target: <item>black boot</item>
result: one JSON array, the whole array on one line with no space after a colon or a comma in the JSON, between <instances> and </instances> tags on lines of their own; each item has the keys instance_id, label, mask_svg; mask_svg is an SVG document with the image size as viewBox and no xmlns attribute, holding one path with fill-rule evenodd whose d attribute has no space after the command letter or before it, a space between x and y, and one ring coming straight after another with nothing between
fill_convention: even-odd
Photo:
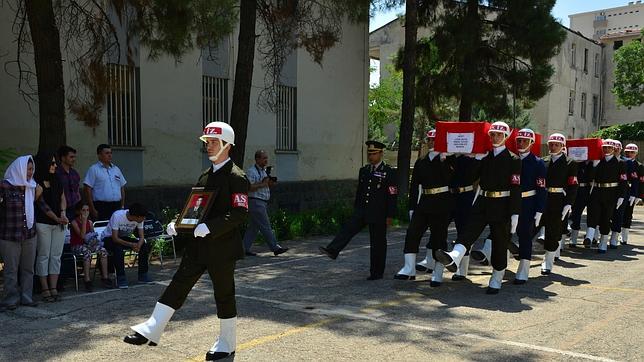
<instances>
[{"instance_id":1,"label":"black boot","mask_svg":"<svg viewBox=\"0 0 644 362\"><path fill-rule=\"evenodd\" d=\"M205 360L208 361L212 361L219 360L234 356L235 352L234 351L229 353L227 352L213 352L209 351L206 353Z\"/></svg>"},{"instance_id":2,"label":"black boot","mask_svg":"<svg viewBox=\"0 0 644 362\"><path fill-rule=\"evenodd\" d=\"M147 338L136 332L134 334L124 337L123 341L126 343L134 345L141 345L145 344L149 341ZM156 346L157 344L153 342L150 341L149 344L151 346Z\"/></svg>"}]
</instances>

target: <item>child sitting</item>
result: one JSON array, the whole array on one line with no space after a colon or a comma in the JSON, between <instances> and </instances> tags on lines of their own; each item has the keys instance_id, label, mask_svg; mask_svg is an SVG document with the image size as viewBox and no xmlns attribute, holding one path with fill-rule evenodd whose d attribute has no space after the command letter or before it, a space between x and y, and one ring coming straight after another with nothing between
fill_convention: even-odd
<instances>
[{"instance_id":1,"label":"child sitting","mask_svg":"<svg viewBox=\"0 0 644 362\"><path fill-rule=\"evenodd\" d=\"M112 281L108 278L107 264L107 258L108 254L99 239L99 235L94 230L91 220L89 220L89 205L81 200L76 206L76 212L77 218L71 222L71 232L70 245L75 255L83 258L84 272L84 282L86 291L90 292L94 289L90 277L90 271L92 254L96 252L100 259L101 269L101 280L104 287L109 289L112 288Z\"/></svg>"}]
</instances>

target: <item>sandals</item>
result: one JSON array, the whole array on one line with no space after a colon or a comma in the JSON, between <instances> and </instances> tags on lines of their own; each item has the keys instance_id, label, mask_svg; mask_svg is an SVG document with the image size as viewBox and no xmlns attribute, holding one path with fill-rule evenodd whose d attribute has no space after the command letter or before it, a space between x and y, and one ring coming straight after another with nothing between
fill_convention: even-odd
<instances>
[{"instance_id":1,"label":"sandals","mask_svg":"<svg viewBox=\"0 0 644 362\"><path fill-rule=\"evenodd\" d=\"M49 289L45 289L41 291L41 299L46 302L51 303L56 301L56 299L53 295L52 297L51 290Z\"/></svg>"}]
</instances>

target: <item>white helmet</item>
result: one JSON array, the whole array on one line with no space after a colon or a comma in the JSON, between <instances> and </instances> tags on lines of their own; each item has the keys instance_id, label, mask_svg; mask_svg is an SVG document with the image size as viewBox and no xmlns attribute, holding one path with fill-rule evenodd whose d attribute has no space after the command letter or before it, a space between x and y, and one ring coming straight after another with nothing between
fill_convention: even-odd
<instances>
[{"instance_id":1,"label":"white helmet","mask_svg":"<svg viewBox=\"0 0 644 362\"><path fill-rule=\"evenodd\" d=\"M488 134L492 132L495 132L504 133L504 134L506 138L510 136L510 128L506 123L501 121L498 121L491 124L489 131L488 129Z\"/></svg>"},{"instance_id":2,"label":"white helmet","mask_svg":"<svg viewBox=\"0 0 644 362\"><path fill-rule=\"evenodd\" d=\"M638 146L636 144L630 143L629 145L628 143L624 149L627 152L638 152Z\"/></svg>"},{"instance_id":3,"label":"white helmet","mask_svg":"<svg viewBox=\"0 0 644 362\"><path fill-rule=\"evenodd\" d=\"M550 135L548 140L547 143L554 143L552 142L561 143L565 148L566 142L566 137L560 133L554 133Z\"/></svg>"},{"instance_id":4,"label":"white helmet","mask_svg":"<svg viewBox=\"0 0 644 362\"><path fill-rule=\"evenodd\" d=\"M528 151L536 139L536 135L535 135L534 131L528 128L524 128L524 129L519 130L516 135L516 139L527 139L531 141L529 145L526 148L522 149L517 149L520 153L524 153Z\"/></svg>"},{"instance_id":5,"label":"white helmet","mask_svg":"<svg viewBox=\"0 0 644 362\"><path fill-rule=\"evenodd\" d=\"M613 140L614 144L615 142L615 147L620 150L622 149L622 145L621 141L617 140Z\"/></svg>"},{"instance_id":6,"label":"white helmet","mask_svg":"<svg viewBox=\"0 0 644 362\"><path fill-rule=\"evenodd\" d=\"M207 142L207 138L214 138L219 139L227 143L234 145L235 137L234 131L232 127L228 124L224 122L211 122L204 128L202 136L198 137L204 142Z\"/></svg>"},{"instance_id":7,"label":"white helmet","mask_svg":"<svg viewBox=\"0 0 644 362\"><path fill-rule=\"evenodd\" d=\"M611 147L616 148L616 145L614 140L610 139L606 139L602 140L602 147Z\"/></svg>"}]
</instances>

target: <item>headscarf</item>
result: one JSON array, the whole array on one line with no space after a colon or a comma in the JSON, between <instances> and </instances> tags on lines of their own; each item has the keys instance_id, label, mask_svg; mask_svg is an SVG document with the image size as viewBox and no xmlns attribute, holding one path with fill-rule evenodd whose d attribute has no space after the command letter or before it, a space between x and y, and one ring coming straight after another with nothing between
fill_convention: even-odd
<instances>
[{"instance_id":1,"label":"headscarf","mask_svg":"<svg viewBox=\"0 0 644 362\"><path fill-rule=\"evenodd\" d=\"M25 186L25 210L27 226L28 230L32 228L34 224L34 206L36 185L37 185L33 177L27 180L27 172L28 162L34 159L29 155L19 157L11 163L5 172L4 179L14 186Z\"/></svg>"}]
</instances>

